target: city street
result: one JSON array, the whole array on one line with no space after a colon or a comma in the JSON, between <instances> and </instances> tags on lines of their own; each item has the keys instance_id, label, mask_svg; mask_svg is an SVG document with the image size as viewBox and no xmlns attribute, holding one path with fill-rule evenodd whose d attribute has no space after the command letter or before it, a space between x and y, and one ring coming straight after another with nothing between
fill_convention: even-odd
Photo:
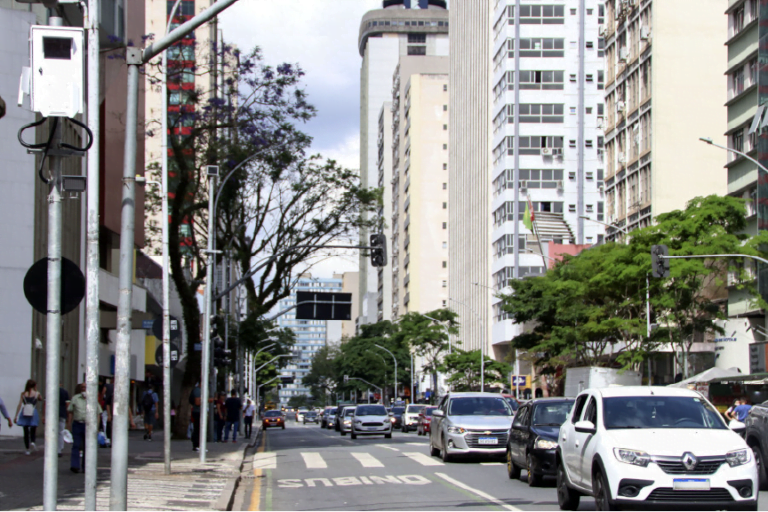
<instances>
[{"instance_id":1,"label":"city street","mask_svg":"<svg viewBox=\"0 0 768 512\"><path fill-rule=\"evenodd\" d=\"M241 482L233 506L235 510L481 510L559 510L554 479L547 479L542 487L532 488L525 483L526 475L523 470L520 481L509 481L503 462L471 459L445 464L437 458L429 456L428 438L394 431L392 440L380 436L360 437L355 441L332 430L321 429L316 425L303 425L289 419L285 430L272 428L263 434L256 453L246 457ZM583 496L579 510L595 510L594 500ZM760 492L760 510L768 510L768 492Z\"/></svg>"}]
</instances>

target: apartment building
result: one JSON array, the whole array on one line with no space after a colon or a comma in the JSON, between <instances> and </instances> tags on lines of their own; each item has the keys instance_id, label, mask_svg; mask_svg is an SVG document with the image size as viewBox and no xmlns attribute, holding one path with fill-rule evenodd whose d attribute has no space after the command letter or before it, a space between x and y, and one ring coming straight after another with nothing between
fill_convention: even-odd
<instances>
[{"instance_id":1,"label":"apartment building","mask_svg":"<svg viewBox=\"0 0 768 512\"><path fill-rule=\"evenodd\" d=\"M426 312L448 306L448 130L449 118L448 107L449 87L448 80L449 60L448 56L413 56L403 55L400 60L393 79L392 111L395 115L392 124L392 245L391 269L392 275L392 320L410 312Z\"/></svg>"},{"instance_id":2,"label":"apartment building","mask_svg":"<svg viewBox=\"0 0 768 512\"><path fill-rule=\"evenodd\" d=\"M382 106L393 99L392 79L401 56L448 56L448 13L445 0L387 0L383 0L381 9L370 11L363 16L360 27L358 46L362 60L361 73L360 124L360 163L361 183L363 187L390 186L395 166L388 166L382 161L384 153L391 150L380 142L381 127L386 123L387 113L382 118ZM389 301L392 296L392 264L380 269L371 266L368 256L361 254L359 284L359 325L391 319L392 306ZM380 231L387 235L388 255L393 252L389 205L391 201L385 203L378 213ZM361 244L368 245L369 233L362 233Z\"/></svg>"},{"instance_id":3,"label":"apartment building","mask_svg":"<svg viewBox=\"0 0 768 512\"><path fill-rule=\"evenodd\" d=\"M725 142L720 134L725 123L726 81L722 67L712 64L726 59L723 3L716 0L677 0L673 2L646 0L605 0L605 26L600 44L605 46L605 111L603 123L605 134L605 167L606 221L629 231L646 226L659 214L681 208L693 197L725 193L725 174L716 163L716 157L699 142L699 137L711 137L717 142ZM620 232L609 227L606 238L615 239Z\"/></svg>"}]
</instances>

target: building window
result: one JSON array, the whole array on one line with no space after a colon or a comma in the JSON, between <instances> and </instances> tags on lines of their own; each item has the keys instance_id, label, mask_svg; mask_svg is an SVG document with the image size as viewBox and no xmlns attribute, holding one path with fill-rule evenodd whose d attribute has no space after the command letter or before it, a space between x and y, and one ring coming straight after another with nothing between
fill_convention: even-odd
<instances>
[{"instance_id":1,"label":"building window","mask_svg":"<svg viewBox=\"0 0 768 512\"><path fill-rule=\"evenodd\" d=\"M564 38L520 38L520 57L564 57Z\"/></svg>"},{"instance_id":2,"label":"building window","mask_svg":"<svg viewBox=\"0 0 768 512\"><path fill-rule=\"evenodd\" d=\"M564 108L563 104L519 104L520 123L563 123L564 119L563 114Z\"/></svg>"},{"instance_id":3,"label":"building window","mask_svg":"<svg viewBox=\"0 0 768 512\"><path fill-rule=\"evenodd\" d=\"M442 247L443 249L447 249L448 247L448 245L446 241L443 241L442 243Z\"/></svg>"},{"instance_id":4,"label":"building window","mask_svg":"<svg viewBox=\"0 0 768 512\"><path fill-rule=\"evenodd\" d=\"M589 204L587 205L586 206L586 212L589 213L593 213L594 208L593 205Z\"/></svg>"},{"instance_id":5,"label":"building window","mask_svg":"<svg viewBox=\"0 0 768 512\"><path fill-rule=\"evenodd\" d=\"M755 20L758 19L759 15L759 1L757 0L751 0L750 3L750 22Z\"/></svg>"},{"instance_id":6,"label":"building window","mask_svg":"<svg viewBox=\"0 0 768 512\"><path fill-rule=\"evenodd\" d=\"M443 130L447 130L448 129L448 125L447 124L443 124Z\"/></svg>"},{"instance_id":7,"label":"building window","mask_svg":"<svg viewBox=\"0 0 768 512\"><path fill-rule=\"evenodd\" d=\"M601 38L598 39L598 57L604 57L605 39L601 37Z\"/></svg>"},{"instance_id":8,"label":"building window","mask_svg":"<svg viewBox=\"0 0 768 512\"><path fill-rule=\"evenodd\" d=\"M586 80L587 82L591 82L595 79L594 78L593 74L587 74L586 76Z\"/></svg>"},{"instance_id":9,"label":"building window","mask_svg":"<svg viewBox=\"0 0 768 512\"><path fill-rule=\"evenodd\" d=\"M443 202L442 205L443 209L447 209L447 202Z\"/></svg>"},{"instance_id":10,"label":"building window","mask_svg":"<svg viewBox=\"0 0 768 512\"><path fill-rule=\"evenodd\" d=\"M586 44L586 48L589 49L593 49L594 47L594 43L591 41L587 41Z\"/></svg>"},{"instance_id":11,"label":"building window","mask_svg":"<svg viewBox=\"0 0 768 512\"><path fill-rule=\"evenodd\" d=\"M409 33L408 36L408 43L411 44L424 44L426 43L427 35L423 33Z\"/></svg>"},{"instance_id":12,"label":"building window","mask_svg":"<svg viewBox=\"0 0 768 512\"><path fill-rule=\"evenodd\" d=\"M558 150L562 154L563 142L563 136L520 136L519 141L520 155L540 155L542 149L551 149Z\"/></svg>"},{"instance_id":13,"label":"building window","mask_svg":"<svg viewBox=\"0 0 768 512\"><path fill-rule=\"evenodd\" d=\"M748 66L750 82L750 86L757 83L758 69L758 61L757 56L749 61Z\"/></svg>"},{"instance_id":14,"label":"building window","mask_svg":"<svg viewBox=\"0 0 768 512\"><path fill-rule=\"evenodd\" d=\"M449 85L445 84L443 86L443 91L446 92L448 91L448 86Z\"/></svg>"},{"instance_id":15,"label":"building window","mask_svg":"<svg viewBox=\"0 0 768 512\"><path fill-rule=\"evenodd\" d=\"M574 106L570 107L569 106L569 111L571 115L575 115L576 113L576 107Z\"/></svg>"},{"instance_id":16,"label":"building window","mask_svg":"<svg viewBox=\"0 0 768 512\"><path fill-rule=\"evenodd\" d=\"M442 186L443 190L447 190L447 183L443 183Z\"/></svg>"},{"instance_id":17,"label":"building window","mask_svg":"<svg viewBox=\"0 0 768 512\"><path fill-rule=\"evenodd\" d=\"M443 170L447 170L448 169L448 165L447 163L443 163Z\"/></svg>"},{"instance_id":18,"label":"building window","mask_svg":"<svg viewBox=\"0 0 768 512\"><path fill-rule=\"evenodd\" d=\"M732 15L732 36L737 34L743 29L744 25L744 5L742 5L733 11Z\"/></svg>"},{"instance_id":19,"label":"building window","mask_svg":"<svg viewBox=\"0 0 768 512\"><path fill-rule=\"evenodd\" d=\"M445 280L442 281L442 286L443 288L447 288L447 281Z\"/></svg>"},{"instance_id":20,"label":"building window","mask_svg":"<svg viewBox=\"0 0 768 512\"><path fill-rule=\"evenodd\" d=\"M592 148L593 146L593 141L591 140L586 140L585 142L585 146L588 148Z\"/></svg>"},{"instance_id":21,"label":"building window","mask_svg":"<svg viewBox=\"0 0 768 512\"><path fill-rule=\"evenodd\" d=\"M599 69L598 74L598 80L597 89L599 90L603 90L604 88L604 71Z\"/></svg>"},{"instance_id":22,"label":"building window","mask_svg":"<svg viewBox=\"0 0 768 512\"><path fill-rule=\"evenodd\" d=\"M593 13L593 9L586 9L586 11L587 15L591 16Z\"/></svg>"},{"instance_id":23,"label":"building window","mask_svg":"<svg viewBox=\"0 0 768 512\"><path fill-rule=\"evenodd\" d=\"M449 149L447 147L447 144L443 144L443 149L445 150Z\"/></svg>"},{"instance_id":24,"label":"building window","mask_svg":"<svg viewBox=\"0 0 768 512\"><path fill-rule=\"evenodd\" d=\"M520 24L564 24L564 5L520 5Z\"/></svg>"},{"instance_id":25,"label":"building window","mask_svg":"<svg viewBox=\"0 0 768 512\"><path fill-rule=\"evenodd\" d=\"M442 261L442 268L447 268L447 261Z\"/></svg>"},{"instance_id":26,"label":"building window","mask_svg":"<svg viewBox=\"0 0 768 512\"><path fill-rule=\"evenodd\" d=\"M732 98L740 94L744 91L745 86L745 82L744 69L740 68L733 72L732 77Z\"/></svg>"},{"instance_id":27,"label":"building window","mask_svg":"<svg viewBox=\"0 0 768 512\"><path fill-rule=\"evenodd\" d=\"M519 73L520 89L562 90L564 87L564 71L527 71L521 70ZM514 89L514 71L510 71L508 80L510 89Z\"/></svg>"},{"instance_id":28,"label":"building window","mask_svg":"<svg viewBox=\"0 0 768 512\"><path fill-rule=\"evenodd\" d=\"M576 211L576 205L574 204L569 204L569 213L575 213Z\"/></svg>"},{"instance_id":29,"label":"building window","mask_svg":"<svg viewBox=\"0 0 768 512\"><path fill-rule=\"evenodd\" d=\"M586 114L591 114L593 110L593 107L586 107Z\"/></svg>"},{"instance_id":30,"label":"building window","mask_svg":"<svg viewBox=\"0 0 768 512\"><path fill-rule=\"evenodd\" d=\"M447 229L447 222L443 222L442 225L442 229Z\"/></svg>"},{"instance_id":31,"label":"building window","mask_svg":"<svg viewBox=\"0 0 768 512\"><path fill-rule=\"evenodd\" d=\"M573 8L570 9L570 14L572 15L576 15L577 13L577 9Z\"/></svg>"},{"instance_id":32,"label":"building window","mask_svg":"<svg viewBox=\"0 0 768 512\"><path fill-rule=\"evenodd\" d=\"M448 106L447 105L443 105L443 111L447 111L448 110Z\"/></svg>"},{"instance_id":33,"label":"building window","mask_svg":"<svg viewBox=\"0 0 768 512\"><path fill-rule=\"evenodd\" d=\"M427 54L426 50L426 46L408 46L407 53L409 55L425 55Z\"/></svg>"},{"instance_id":34,"label":"building window","mask_svg":"<svg viewBox=\"0 0 768 512\"><path fill-rule=\"evenodd\" d=\"M731 148L742 153L744 148L744 143L743 130L739 130L733 133L731 137L732 143Z\"/></svg>"}]
</instances>

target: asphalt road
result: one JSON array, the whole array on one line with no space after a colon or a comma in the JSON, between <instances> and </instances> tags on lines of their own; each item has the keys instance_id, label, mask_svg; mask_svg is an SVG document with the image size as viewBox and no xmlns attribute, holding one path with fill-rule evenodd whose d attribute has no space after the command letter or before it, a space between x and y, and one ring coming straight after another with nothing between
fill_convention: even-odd
<instances>
[{"instance_id":1,"label":"asphalt road","mask_svg":"<svg viewBox=\"0 0 768 512\"><path fill-rule=\"evenodd\" d=\"M531 488L523 481L509 481L503 463L484 459L473 459L445 464L438 458L429 456L428 438L395 431L391 440L382 436L360 437L355 441L332 430L322 429L315 425L302 425L289 420L286 429L271 429L264 434L257 453L244 469L248 477L243 479L241 507L247 510L407 510L558 510L554 479L546 481L543 487ZM583 497L580 510L594 510L594 500Z\"/></svg>"}]
</instances>

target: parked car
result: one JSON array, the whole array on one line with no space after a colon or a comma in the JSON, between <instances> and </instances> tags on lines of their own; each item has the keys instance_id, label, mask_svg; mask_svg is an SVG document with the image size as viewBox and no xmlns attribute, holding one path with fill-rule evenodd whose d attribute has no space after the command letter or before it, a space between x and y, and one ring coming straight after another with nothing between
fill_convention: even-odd
<instances>
[{"instance_id":1,"label":"parked car","mask_svg":"<svg viewBox=\"0 0 768 512\"><path fill-rule=\"evenodd\" d=\"M391 408L391 415L390 419L393 428L402 428L403 422L402 424L403 415L405 411L405 407L395 406Z\"/></svg>"},{"instance_id":2,"label":"parked car","mask_svg":"<svg viewBox=\"0 0 768 512\"><path fill-rule=\"evenodd\" d=\"M430 429L430 452L432 456L440 455L445 463L459 455L484 455L499 458L506 454L507 436L512 422L513 412L507 402L501 395L495 393L479 392L451 392L443 397L437 410L433 411Z\"/></svg>"},{"instance_id":3,"label":"parked car","mask_svg":"<svg viewBox=\"0 0 768 512\"><path fill-rule=\"evenodd\" d=\"M409 432L411 430L416 430L418 419L420 413L426 406L422 404L410 404L406 407L402 416L401 425L402 432L405 433Z\"/></svg>"},{"instance_id":4,"label":"parked car","mask_svg":"<svg viewBox=\"0 0 768 512\"><path fill-rule=\"evenodd\" d=\"M295 417L296 422L303 421L304 414L305 415L308 411L309 410L305 407L299 407L296 412Z\"/></svg>"},{"instance_id":5,"label":"parked car","mask_svg":"<svg viewBox=\"0 0 768 512\"><path fill-rule=\"evenodd\" d=\"M356 439L358 435L383 435L388 439L392 437L392 425L385 407L382 405L369 404L371 405L358 405L353 411L350 433L352 439Z\"/></svg>"},{"instance_id":6,"label":"parked car","mask_svg":"<svg viewBox=\"0 0 768 512\"><path fill-rule=\"evenodd\" d=\"M502 394L502 396L508 403L514 412L516 412L519 408L521 404L521 401L517 399L514 395L508 394Z\"/></svg>"},{"instance_id":7,"label":"parked car","mask_svg":"<svg viewBox=\"0 0 768 512\"><path fill-rule=\"evenodd\" d=\"M319 420L318 413L314 411L309 411L303 414L303 424L312 423L319 424Z\"/></svg>"},{"instance_id":8,"label":"parked car","mask_svg":"<svg viewBox=\"0 0 768 512\"><path fill-rule=\"evenodd\" d=\"M716 409L699 392L678 388L627 386L585 390L578 395L570 414L560 429L556 463L558 504L562 510L576 510L582 495L594 496L597 510L606 510L616 507L678 509L682 506L698 510L711 509L757 510L758 483L757 470L752 450L741 436L729 429Z\"/></svg>"},{"instance_id":9,"label":"parked car","mask_svg":"<svg viewBox=\"0 0 768 512\"><path fill-rule=\"evenodd\" d=\"M522 467L526 469L528 485L533 486L540 485L544 476L554 476L556 472L556 452L560 427L565 420L574 402L572 398L539 398L529 402L519 408L514 418L508 435L506 468L510 479L519 479Z\"/></svg>"},{"instance_id":10,"label":"parked car","mask_svg":"<svg viewBox=\"0 0 768 512\"><path fill-rule=\"evenodd\" d=\"M426 406L420 413L418 418L417 429L417 435L427 435L430 431L430 427L432 416L433 411L438 408L435 406Z\"/></svg>"},{"instance_id":11,"label":"parked car","mask_svg":"<svg viewBox=\"0 0 768 512\"><path fill-rule=\"evenodd\" d=\"M326 407L321 418L321 422L320 426L323 428L329 428L333 425L336 409L335 407Z\"/></svg>"},{"instance_id":12,"label":"parked car","mask_svg":"<svg viewBox=\"0 0 768 512\"><path fill-rule=\"evenodd\" d=\"M272 427L280 427L285 430L285 418L281 410L270 410L264 412L262 420L262 428L266 430L267 428Z\"/></svg>"},{"instance_id":13,"label":"parked car","mask_svg":"<svg viewBox=\"0 0 768 512\"><path fill-rule=\"evenodd\" d=\"M356 406L344 406L341 413L339 413L338 417L339 431L342 436L346 436L347 433L351 431L352 420Z\"/></svg>"}]
</instances>

